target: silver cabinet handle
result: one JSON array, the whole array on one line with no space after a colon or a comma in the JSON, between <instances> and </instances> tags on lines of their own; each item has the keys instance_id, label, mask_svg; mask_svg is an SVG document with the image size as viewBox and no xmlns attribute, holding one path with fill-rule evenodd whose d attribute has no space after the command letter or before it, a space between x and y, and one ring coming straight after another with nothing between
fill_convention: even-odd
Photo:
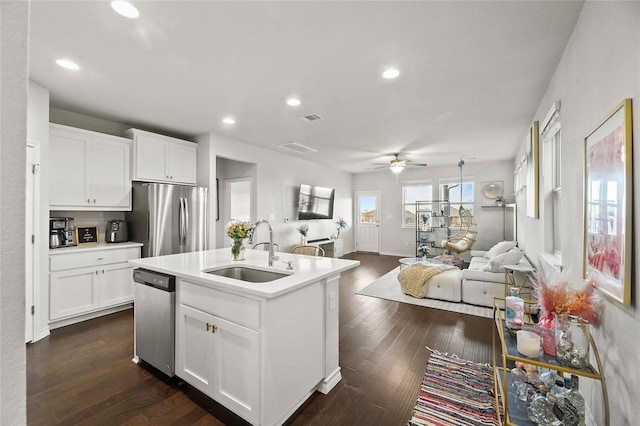
<instances>
[{"instance_id":1,"label":"silver cabinet handle","mask_svg":"<svg viewBox=\"0 0 640 426\"><path fill-rule=\"evenodd\" d=\"M106 273L105 272L104 268L102 271L102 274Z\"/></svg>"},{"instance_id":2,"label":"silver cabinet handle","mask_svg":"<svg viewBox=\"0 0 640 426\"><path fill-rule=\"evenodd\" d=\"M88 197L87 202L88 203L90 203L90 199Z\"/></svg>"},{"instance_id":3,"label":"silver cabinet handle","mask_svg":"<svg viewBox=\"0 0 640 426\"><path fill-rule=\"evenodd\" d=\"M98 275L99 273L98 269L97 271L96 269L95 274Z\"/></svg>"}]
</instances>

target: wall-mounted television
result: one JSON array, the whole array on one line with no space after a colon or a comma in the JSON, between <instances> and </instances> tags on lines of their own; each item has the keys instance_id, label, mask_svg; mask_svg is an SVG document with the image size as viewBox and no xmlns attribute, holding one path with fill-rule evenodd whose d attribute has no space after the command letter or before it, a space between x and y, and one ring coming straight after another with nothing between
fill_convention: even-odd
<instances>
[{"instance_id":1,"label":"wall-mounted television","mask_svg":"<svg viewBox=\"0 0 640 426\"><path fill-rule=\"evenodd\" d=\"M334 196L335 190L330 188L301 184L299 189L298 208L298 220L323 219L333 219Z\"/></svg>"}]
</instances>

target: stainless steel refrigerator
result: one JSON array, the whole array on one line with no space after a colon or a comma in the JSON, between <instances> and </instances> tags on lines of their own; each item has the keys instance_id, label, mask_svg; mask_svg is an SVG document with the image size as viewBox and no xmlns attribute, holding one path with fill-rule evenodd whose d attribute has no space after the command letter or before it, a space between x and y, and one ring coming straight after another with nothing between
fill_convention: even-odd
<instances>
[{"instance_id":1,"label":"stainless steel refrigerator","mask_svg":"<svg viewBox=\"0 0 640 426\"><path fill-rule=\"evenodd\" d=\"M128 222L130 240L143 243L142 252L142 257L150 257L203 250L208 249L208 188L166 184L139 182L134 182L132 188L132 211L125 214Z\"/></svg>"}]
</instances>

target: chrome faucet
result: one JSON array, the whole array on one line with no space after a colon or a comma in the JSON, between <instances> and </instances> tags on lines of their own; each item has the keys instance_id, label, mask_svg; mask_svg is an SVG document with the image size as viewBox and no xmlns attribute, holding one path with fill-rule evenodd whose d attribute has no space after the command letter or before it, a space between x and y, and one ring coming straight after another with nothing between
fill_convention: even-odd
<instances>
[{"instance_id":1,"label":"chrome faucet","mask_svg":"<svg viewBox=\"0 0 640 426\"><path fill-rule=\"evenodd\" d=\"M253 230L249 239L249 243L253 245L253 238L256 232L255 232L259 225L264 223L267 225L269 232L269 252L268 265L273 266L275 260L280 259L274 253L273 234L273 230L271 224L266 220L259 220L253 225Z\"/></svg>"}]
</instances>

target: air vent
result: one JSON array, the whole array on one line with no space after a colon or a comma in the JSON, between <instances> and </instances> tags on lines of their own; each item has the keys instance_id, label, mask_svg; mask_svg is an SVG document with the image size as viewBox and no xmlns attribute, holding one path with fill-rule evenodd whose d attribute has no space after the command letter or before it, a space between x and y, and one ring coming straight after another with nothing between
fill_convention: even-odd
<instances>
[{"instance_id":1,"label":"air vent","mask_svg":"<svg viewBox=\"0 0 640 426\"><path fill-rule=\"evenodd\" d=\"M323 119L322 117L316 114L308 114L301 117L300 118L305 121L310 122L318 121Z\"/></svg>"},{"instance_id":2,"label":"air vent","mask_svg":"<svg viewBox=\"0 0 640 426\"><path fill-rule=\"evenodd\" d=\"M311 148L301 144L294 142L290 142L288 143L280 144L279 146L286 149L297 152L298 153L317 152L317 150Z\"/></svg>"}]
</instances>

